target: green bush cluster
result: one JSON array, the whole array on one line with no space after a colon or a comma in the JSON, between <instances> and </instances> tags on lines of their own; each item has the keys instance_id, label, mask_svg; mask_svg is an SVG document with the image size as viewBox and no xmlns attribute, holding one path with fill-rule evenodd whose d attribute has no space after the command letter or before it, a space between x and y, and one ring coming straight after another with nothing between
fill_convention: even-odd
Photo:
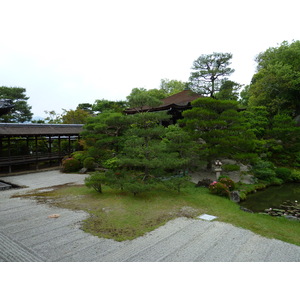
<instances>
[{"instance_id":1,"label":"green bush cluster","mask_svg":"<svg viewBox=\"0 0 300 300\"><path fill-rule=\"evenodd\" d=\"M264 161L260 159L256 161L253 166L253 172L255 177L261 180L263 180L271 183L272 182L273 182L276 177L276 175L275 168L273 163L268 161Z\"/></svg>"},{"instance_id":2,"label":"green bush cluster","mask_svg":"<svg viewBox=\"0 0 300 300\"><path fill-rule=\"evenodd\" d=\"M281 179L285 182L286 182L290 181L292 172L290 169L282 167L278 168L275 169L276 177L279 177L277 178Z\"/></svg>"},{"instance_id":3,"label":"green bush cluster","mask_svg":"<svg viewBox=\"0 0 300 300\"><path fill-rule=\"evenodd\" d=\"M292 170L291 173L291 181L300 183L300 170Z\"/></svg>"},{"instance_id":4,"label":"green bush cluster","mask_svg":"<svg viewBox=\"0 0 300 300\"><path fill-rule=\"evenodd\" d=\"M93 171L95 168L95 159L92 157L88 157L84 159L83 163L83 167L91 171Z\"/></svg>"},{"instance_id":5,"label":"green bush cluster","mask_svg":"<svg viewBox=\"0 0 300 300\"><path fill-rule=\"evenodd\" d=\"M219 179L219 183L220 182L226 185L229 191L233 191L235 188L235 184L233 180L228 177L222 177Z\"/></svg>"},{"instance_id":6,"label":"green bush cluster","mask_svg":"<svg viewBox=\"0 0 300 300\"><path fill-rule=\"evenodd\" d=\"M223 171L228 172L236 171L240 171L240 166L235 164L226 164L222 166Z\"/></svg>"}]
</instances>

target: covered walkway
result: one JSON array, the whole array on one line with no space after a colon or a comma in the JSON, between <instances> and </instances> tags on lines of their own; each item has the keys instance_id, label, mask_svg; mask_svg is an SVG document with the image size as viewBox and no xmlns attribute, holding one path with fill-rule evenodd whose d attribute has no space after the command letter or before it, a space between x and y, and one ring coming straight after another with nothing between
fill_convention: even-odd
<instances>
[{"instance_id":1,"label":"covered walkway","mask_svg":"<svg viewBox=\"0 0 300 300\"><path fill-rule=\"evenodd\" d=\"M79 140L79 135L83 128L83 124L26 124L4 123L0 123L0 172L13 172L15 167L22 165L27 166L34 165L37 170L41 162L58 162L65 156L77 150L78 144L75 143Z\"/></svg>"}]
</instances>

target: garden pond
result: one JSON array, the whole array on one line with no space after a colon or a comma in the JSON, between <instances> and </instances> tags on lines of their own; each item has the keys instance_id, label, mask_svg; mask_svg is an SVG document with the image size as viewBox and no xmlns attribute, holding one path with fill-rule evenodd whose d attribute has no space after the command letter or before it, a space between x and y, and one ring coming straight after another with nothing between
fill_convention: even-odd
<instances>
[{"instance_id":1,"label":"garden pond","mask_svg":"<svg viewBox=\"0 0 300 300\"><path fill-rule=\"evenodd\" d=\"M300 183L290 183L279 186L273 186L269 187L265 190L254 193L247 196L246 200L241 202L241 206L253 212L267 213L267 214L275 216L288 216L292 218L296 218L300 219Z\"/></svg>"}]
</instances>

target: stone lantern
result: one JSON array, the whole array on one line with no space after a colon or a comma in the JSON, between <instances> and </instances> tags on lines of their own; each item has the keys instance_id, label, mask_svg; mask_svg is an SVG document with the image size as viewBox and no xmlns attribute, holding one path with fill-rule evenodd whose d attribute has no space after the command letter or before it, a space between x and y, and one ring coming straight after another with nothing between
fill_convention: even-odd
<instances>
[{"instance_id":1,"label":"stone lantern","mask_svg":"<svg viewBox=\"0 0 300 300\"><path fill-rule=\"evenodd\" d=\"M221 174L222 168L222 162L220 160L216 160L215 163L216 181L217 179L217 182Z\"/></svg>"}]
</instances>

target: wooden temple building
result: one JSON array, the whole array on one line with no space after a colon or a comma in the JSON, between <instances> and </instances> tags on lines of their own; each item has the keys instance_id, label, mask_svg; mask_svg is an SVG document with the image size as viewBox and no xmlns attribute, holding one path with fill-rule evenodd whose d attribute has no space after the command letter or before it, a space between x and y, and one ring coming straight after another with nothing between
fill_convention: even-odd
<instances>
[{"instance_id":1,"label":"wooden temple building","mask_svg":"<svg viewBox=\"0 0 300 300\"><path fill-rule=\"evenodd\" d=\"M182 112L185 110L190 109L192 108L191 103L192 101L204 96L200 95L191 91L192 90L185 90L183 91L178 93L161 100L162 104L156 107L151 107L145 106L141 108L137 109L135 108L131 108L124 111L125 114L133 114L141 112L147 112L166 111L172 116L171 119L171 124L175 124L177 120L182 118Z\"/></svg>"},{"instance_id":2,"label":"wooden temple building","mask_svg":"<svg viewBox=\"0 0 300 300\"><path fill-rule=\"evenodd\" d=\"M32 124L0 123L0 172L12 172L14 168L24 165L34 165L37 170L40 163L59 163L63 157L75 151L74 142L78 141L80 132L84 129L82 124Z\"/></svg>"}]
</instances>

